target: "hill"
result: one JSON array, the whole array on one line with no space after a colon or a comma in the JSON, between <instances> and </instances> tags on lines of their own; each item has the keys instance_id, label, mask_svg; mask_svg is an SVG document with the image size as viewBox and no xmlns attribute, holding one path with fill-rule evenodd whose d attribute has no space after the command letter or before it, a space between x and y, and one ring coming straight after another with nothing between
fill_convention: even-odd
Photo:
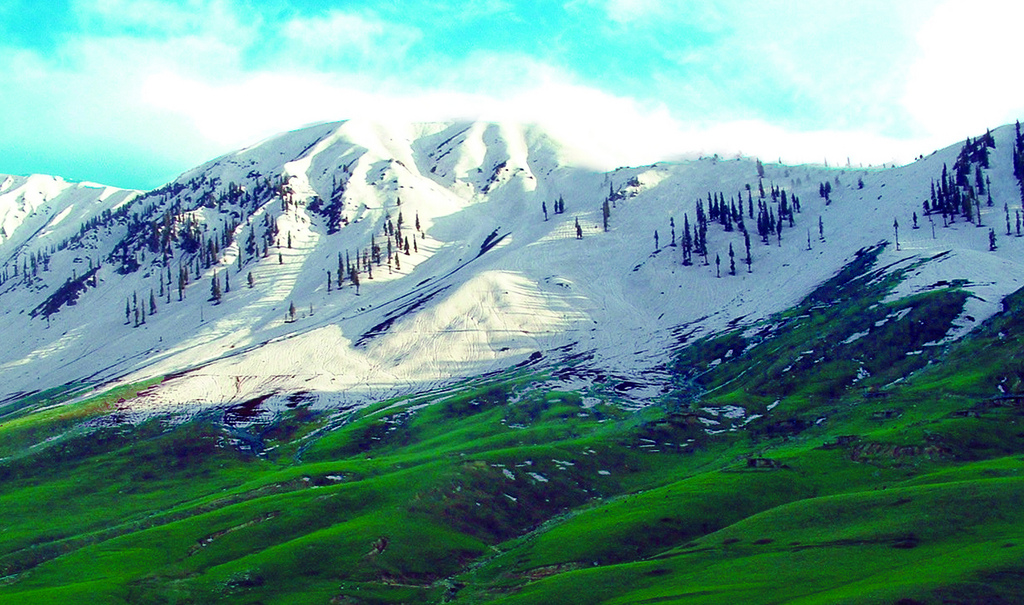
<instances>
[{"instance_id":1,"label":"hill","mask_svg":"<svg viewBox=\"0 0 1024 605\"><path fill-rule=\"evenodd\" d=\"M0 503L6 519L0 551L0 602L261 603L1011 603L1023 600L1020 516L1022 300L1017 278L1020 136L1009 126L896 169L789 167L720 158L602 172L570 163L572 152L534 129L484 124L384 127L348 122L290 133L199 167L156 193L130 193L63 245L19 248L20 273L4 275L5 329L27 344L3 363L8 397L0 411ZM75 305L56 304L64 284L81 284ZM339 252L346 280L336 282ZM751 240L749 271L743 230Z\"/></svg>"}]
</instances>

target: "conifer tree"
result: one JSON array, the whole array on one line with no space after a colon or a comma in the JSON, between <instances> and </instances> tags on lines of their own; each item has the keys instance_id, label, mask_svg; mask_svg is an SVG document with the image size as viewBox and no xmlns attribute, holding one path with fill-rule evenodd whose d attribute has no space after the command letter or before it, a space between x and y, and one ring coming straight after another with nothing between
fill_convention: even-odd
<instances>
[{"instance_id":1,"label":"conifer tree","mask_svg":"<svg viewBox=\"0 0 1024 605\"><path fill-rule=\"evenodd\" d=\"M715 262L716 266L716 277L720 279L720 269L721 261L720 256L717 252L716 254L716 258Z\"/></svg>"},{"instance_id":2,"label":"conifer tree","mask_svg":"<svg viewBox=\"0 0 1024 605\"><path fill-rule=\"evenodd\" d=\"M684 229L682 245L683 249L683 265L688 266L692 264L692 239L689 221L688 220L688 215L684 214Z\"/></svg>"},{"instance_id":3,"label":"conifer tree","mask_svg":"<svg viewBox=\"0 0 1024 605\"><path fill-rule=\"evenodd\" d=\"M294 304L294 302L290 302L289 311L290 320L293 322L295 321L296 312L296 308Z\"/></svg>"},{"instance_id":4,"label":"conifer tree","mask_svg":"<svg viewBox=\"0 0 1024 605\"><path fill-rule=\"evenodd\" d=\"M216 272L212 277L211 284L211 299L215 304L220 302L221 298L221 289L219 281L219 276Z\"/></svg>"},{"instance_id":5,"label":"conifer tree","mask_svg":"<svg viewBox=\"0 0 1024 605\"><path fill-rule=\"evenodd\" d=\"M752 273L752 260L750 238L748 232L744 232L744 239L746 255L744 259L748 269L748 273Z\"/></svg>"},{"instance_id":6,"label":"conifer tree","mask_svg":"<svg viewBox=\"0 0 1024 605\"><path fill-rule=\"evenodd\" d=\"M252 273L250 272L249 271L247 278L248 286L251 290L254 287L255 281Z\"/></svg>"},{"instance_id":7,"label":"conifer tree","mask_svg":"<svg viewBox=\"0 0 1024 605\"><path fill-rule=\"evenodd\" d=\"M608 232L609 228L609 224L610 210L609 201L605 200L603 204L602 210L603 222L603 231Z\"/></svg>"},{"instance_id":8,"label":"conifer tree","mask_svg":"<svg viewBox=\"0 0 1024 605\"><path fill-rule=\"evenodd\" d=\"M730 241L729 247L729 251L730 267L729 271L730 275L735 276L736 274L735 259L735 255L732 243Z\"/></svg>"},{"instance_id":9,"label":"conifer tree","mask_svg":"<svg viewBox=\"0 0 1024 605\"><path fill-rule=\"evenodd\" d=\"M350 268L349 277L350 282L355 286L356 290L356 294L359 295L360 287L360 281L358 271L353 265L349 265Z\"/></svg>"},{"instance_id":10,"label":"conifer tree","mask_svg":"<svg viewBox=\"0 0 1024 605\"><path fill-rule=\"evenodd\" d=\"M150 315L153 315L157 313L157 307L154 293L151 288L149 304L150 310Z\"/></svg>"}]
</instances>

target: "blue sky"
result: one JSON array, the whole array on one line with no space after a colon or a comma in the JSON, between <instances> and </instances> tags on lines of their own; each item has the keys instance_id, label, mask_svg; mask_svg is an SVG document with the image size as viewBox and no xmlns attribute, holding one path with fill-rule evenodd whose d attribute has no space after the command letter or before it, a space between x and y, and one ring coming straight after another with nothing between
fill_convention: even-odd
<instances>
[{"instance_id":1,"label":"blue sky","mask_svg":"<svg viewBox=\"0 0 1024 605\"><path fill-rule=\"evenodd\" d=\"M317 121L356 118L403 120L470 118L538 122L622 165L698 153L746 154L790 162L871 163L903 161L1024 116L1024 84L1007 68L1024 14L1024 4L999 0L720 0L566 0L559 2L466 1L451 4L434 0L335 2L303 0L0 0L0 172L19 174L40 172L128 187L155 188L198 163L279 132Z\"/></svg>"}]
</instances>

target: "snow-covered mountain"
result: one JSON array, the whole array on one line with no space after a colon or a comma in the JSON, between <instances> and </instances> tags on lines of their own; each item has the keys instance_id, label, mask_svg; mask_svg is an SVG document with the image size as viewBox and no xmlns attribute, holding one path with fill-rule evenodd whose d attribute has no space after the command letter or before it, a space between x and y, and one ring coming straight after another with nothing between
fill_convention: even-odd
<instances>
[{"instance_id":1,"label":"snow-covered mountain","mask_svg":"<svg viewBox=\"0 0 1024 605\"><path fill-rule=\"evenodd\" d=\"M133 410L189 413L207 406L303 397L317 405L346 406L422 390L519 364L574 363L578 372L558 374L565 382L607 375L627 377L638 402L657 394L663 385L660 369L674 349L689 338L769 316L793 304L865 248L889 240L883 260L894 267L929 258L899 290L904 295L959 278L975 294L958 324L961 334L996 311L1003 296L1019 288L1024 245L1016 222L1022 196L1014 172L1015 128L1003 127L969 145L957 144L905 167L881 169L772 165L749 159L714 158L603 171L575 161L580 155L535 127L487 123L387 125L352 121L317 125L281 135L199 166L158 190L146 193L70 183L48 177L0 177L0 258L3 282L0 286L0 400L61 386L169 376L133 404ZM956 216L930 212L933 185L959 205ZM706 255L683 252L697 238L698 201L706 218ZM944 165L952 188L942 189Z\"/></svg>"}]
</instances>

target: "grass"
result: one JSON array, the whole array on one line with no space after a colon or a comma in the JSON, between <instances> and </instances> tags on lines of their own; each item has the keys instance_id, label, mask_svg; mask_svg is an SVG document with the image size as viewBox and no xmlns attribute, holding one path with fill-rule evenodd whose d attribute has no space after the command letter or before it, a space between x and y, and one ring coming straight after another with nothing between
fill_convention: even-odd
<instances>
[{"instance_id":1,"label":"grass","mask_svg":"<svg viewBox=\"0 0 1024 605\"><path fill-rule=\"evenodd\" d=\"M418 397L386 401L345 416L299 406L243 431L264 443L262 450L244 447L242 431L213 414L175 425L160 417L135 425L118 422L117 407L156 382L128 386L71 401L78 389L40 394L9 404L0 424L0 510L0 603L582 603L1006 603L1024 600L1024 430L1024 406L1006 395L1024 392L1024 293L1008 297L1005 311L960 342L934 347L962 310L966 295L954 284L898 300L887 299L906 267L875 268L878 250L867 250L797 307L769 321L691 343L677 354L678 390L635 413L617 406L611 383L578 393L551 389L545 371L517 370Z\"/></svg>"}]
</instances>

